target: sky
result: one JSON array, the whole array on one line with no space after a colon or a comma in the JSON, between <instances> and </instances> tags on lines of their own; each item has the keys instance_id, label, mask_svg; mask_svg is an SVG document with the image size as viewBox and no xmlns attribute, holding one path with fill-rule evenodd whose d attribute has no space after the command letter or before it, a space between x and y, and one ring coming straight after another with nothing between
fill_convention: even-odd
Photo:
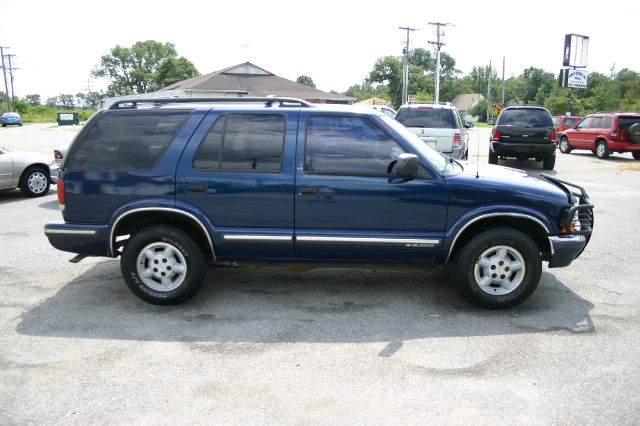
<instances>
[{"instance_id":1,"label":"sky","mask_svg":"<svg viewBox=\"0 0 640 426\"><path fill-rule=\"evenodd\" d=\"M448 1L308 0L181 1L143 0L78 1L0 0L3 18L0 27L0 44L13 59L15 96L39 94L43 101L52 96L105 89L107 82L103 79L91 79L90 72L100 63L100 58L117 45L128 47L138 41L153 40L173 43L179 55L191 60L202 75L248 61L277 75L292 80L303 74L311 77L319 90L343 92L354 84L361 84L379 58L390 55L401 56L407 33L398 27L416 28L410 35L410 48L433 49L428 41L436 41L435 29L429 22L451 23L444 29L443 50L456 60L456 66L465 76L476 66L493 65L500 76L505 57L505 76L519 75L525 69L533 66L557 74L562 66L564 34L572 33L590 36L587 71L606 74L626 68L640 72L639 41L640 1L614 0L609 3L542 1ZM0 79L0 91L5 90Z\"/></svg>"}]
</instances>

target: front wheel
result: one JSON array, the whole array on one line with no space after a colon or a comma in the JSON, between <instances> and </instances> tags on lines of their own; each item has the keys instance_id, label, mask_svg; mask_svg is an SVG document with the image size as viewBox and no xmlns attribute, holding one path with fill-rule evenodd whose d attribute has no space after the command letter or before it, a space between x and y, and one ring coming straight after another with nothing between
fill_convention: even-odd
<instances>
[{"instance_id":1,"label":"front wheel","mask_svg":"<svg viewBox=\"0 0 640 426\"><path fill-rule=\"evenodd\" d=\"M49 174L41 167L34 166L26 170L22 176L20 184L20 190L26 195L30 197L38 197L46 195L50 188L50 183Z\"/></svg>"},{"instance_id":2,"label":"front wheel","mask_svg":"<svg viewBox=\"0 0 640 426\"><path fill-rule=\"evenodd\" d=\"M521 303L531 295L537 286L540 279L542 268L540 251L535 243L529 236L518 230L510 228L498 228L484 231L472 238L457 255L453 263L453 274L464 296L471 302L480 307L490 309L502 309L511 307Z\"/></svg>"},{"instance_id":3,"label":"front wheel","mask_svg":"<svg viewBox=\"0 0 640 426\"><path fill-rule=\"evenodd\" d=\"M573 150L572 149L571 145L570 145L567 137L563 137L560 141L559 148L560 152L567 154L571 152Z\"/></svg>"},{"instance_id":4,"label":"front wheel","mask_svg":"<svg viewBox=\"0 0 640 426\"><path fill-rule=\"evenodd\" d=\"M203 281L206 273L206 260L200 247L188 234L175 227L163 225L155 225L144 228L132 235L124 248L121 258L121 272L128 286L138 297L152 304L165 305L177 304L187 301L196 293Z\"/></svg>"},{"instance_id":5,"label":"front wheel","mask_svg":"<svg viewBox=\"0 0 640 426\"><path fill-rule=\"evenodd\" d=\"M609 157L609 151L607 143L604 141L599 141L596 146L595 155L600 159L605 159Z\"/></svg>"}]
</instances>

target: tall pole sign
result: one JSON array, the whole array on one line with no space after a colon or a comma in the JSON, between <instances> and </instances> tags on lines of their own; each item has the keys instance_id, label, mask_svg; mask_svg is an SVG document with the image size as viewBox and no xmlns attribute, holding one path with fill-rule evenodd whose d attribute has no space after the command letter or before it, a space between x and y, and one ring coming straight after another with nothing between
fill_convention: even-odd
<instances>
[{"instance_id":1,"label":"tall pole sign","mask_svg":"<svg viewBox=\"0 0 640 426\"><path fill-rule=\"evenodd\" d=\"M559 83L560 87L577 88L586 88L588 73L586 69L587 65L588 48L589 44L589 36L574 34L566 34L565 38L563 54L563 69L561 69L559 77ZM570 95L570 114L573 114L573 93L571 90Z\"/></svg>"}]
</instances>

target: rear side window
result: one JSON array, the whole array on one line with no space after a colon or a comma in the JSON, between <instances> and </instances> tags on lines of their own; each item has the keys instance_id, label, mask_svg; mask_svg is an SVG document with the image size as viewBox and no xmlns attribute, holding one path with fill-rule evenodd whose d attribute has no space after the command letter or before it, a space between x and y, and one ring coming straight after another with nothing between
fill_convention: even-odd
<instances>
[{"instance_id":1,"label":"rear side window","mask_svg":"<svg viewBox=\"0 0 640 426\"><path fill-rule=\"evenodd\" d=\"M191 113L190 111L153 110L155 111L123 111L107 112L96 122L91 127L78 143L78 147L69 161L68 169L75 171L91 171L112 170L121 171L149 169L157 162Z\"/></svg>"},{"instance_id":2,"label":"rear side window","mask_svg":"<svg viewBox=\"0 0 640 426\"><path fill-rule=\"evenodd\" d=\"M450 129L457 128L456 121L453 111L451 109L443 108L434 108L424 106L426 107L406 108L401 108L397 115L396 120L406 127L435 128L443 128Z\"/></svg>"},{"instance_id":3,"label":"rear side window","mask_svg":"<svg viewBox=\"0 0 640 426\"><path fill-rule=\"evenodd\" d=\"M497 125L513 125L535 127L553 127L553 122L551 116L546 110L540 109L524 109L505 109L500 116Z\"/></svg>"},{"instance_id":4,"label":"rear side window","mask_svg":"<svg viewBox=\"0 0 640 426\"><path fill-rule=\"evenodd\" d=\"M221 117L216 121L198 150L193 162L193 168L197 170L217 170L238 171L277 172L281 170L285 130L285 116L278 114L229 114Z\"/></svg>"}]
</instances>

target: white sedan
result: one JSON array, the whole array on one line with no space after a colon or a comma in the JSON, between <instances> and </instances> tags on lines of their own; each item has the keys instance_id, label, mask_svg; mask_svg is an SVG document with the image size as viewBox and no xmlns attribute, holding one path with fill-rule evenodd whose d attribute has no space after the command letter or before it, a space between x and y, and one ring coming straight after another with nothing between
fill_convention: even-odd
<instances>
[{"instance_id":1,"label":"white sedan","mask_svg":"<svg viewBox=\"0 0 640 426\"><path fill-rule=\"evenodd\" d=\"M4 189L19 188L26 195L30 197L39 197L47 194L51 184L57 182L57 166L52 165L50 160L47 156L33 152L21 151L10 151L4 148L0 147L0 189Z\"/></svg>"}]
</instances>

